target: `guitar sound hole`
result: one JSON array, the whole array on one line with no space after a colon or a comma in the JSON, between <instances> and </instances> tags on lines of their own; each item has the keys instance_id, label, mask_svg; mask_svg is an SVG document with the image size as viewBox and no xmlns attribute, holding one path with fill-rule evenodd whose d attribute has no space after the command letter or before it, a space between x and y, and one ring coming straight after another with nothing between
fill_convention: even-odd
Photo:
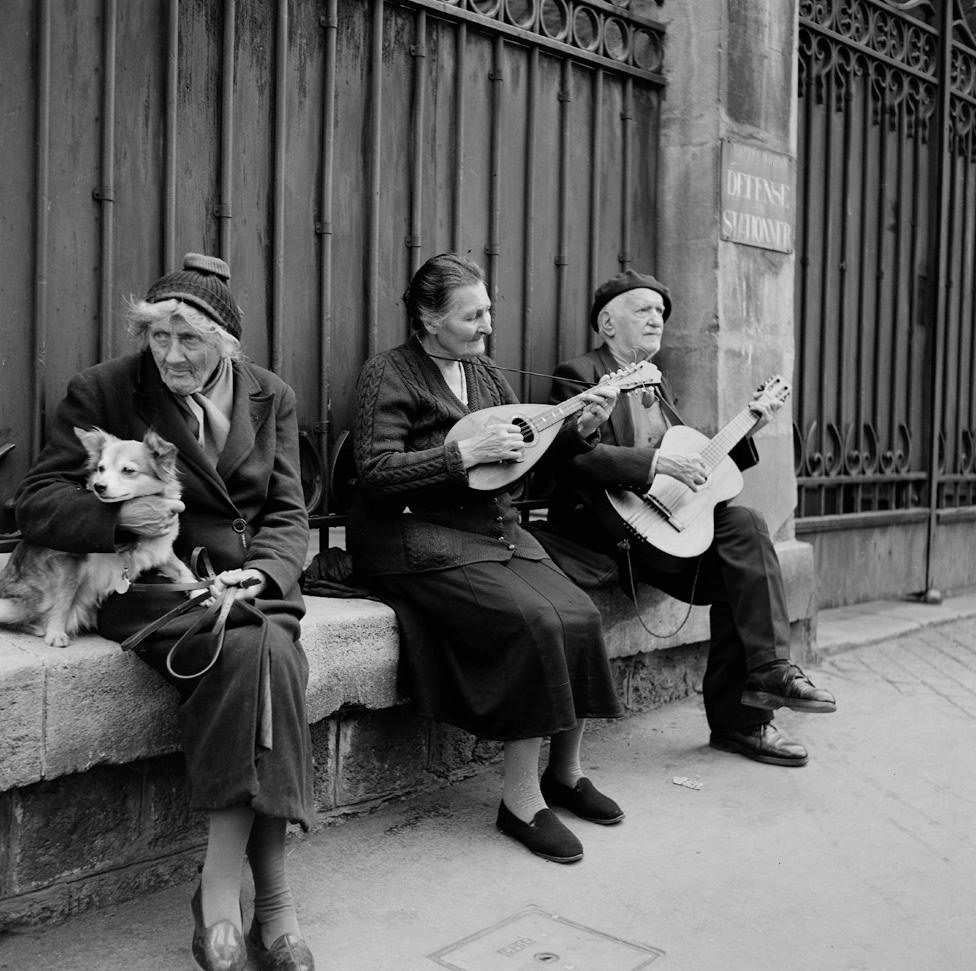
<instances>
[{"instance_id":1,"label":"guitar sound hole","mask_svg":"<svg viewBox=\"0 0 976 971\"><path fill-rule=\"evenodd\" d=\"M531 444L535 439L535 432L531 425L523 418L519 417L512 418L512 423L518 427L520 431L525 444Z\"/></svg>"}]
</instances>

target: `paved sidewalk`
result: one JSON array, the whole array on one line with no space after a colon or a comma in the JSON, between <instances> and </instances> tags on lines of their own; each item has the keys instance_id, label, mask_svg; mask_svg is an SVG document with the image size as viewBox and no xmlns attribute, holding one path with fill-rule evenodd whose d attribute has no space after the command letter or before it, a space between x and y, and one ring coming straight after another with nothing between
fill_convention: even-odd
<instances>
[{"instance_id":1,"label":"paved sidewalk","mask_svg":"<svg viewBox=\"0 0 976 971\"><path fill-rule=\"evenodd\" d=\"M593 730L584 749L585 771L626 808L627 820L607 829L566 818L585 844L586 859L572 867L545 863L496 831L493 822L501 785L497 766L444 791L397 802L373 814L332 825L290 844L290 874L319 971L496 971L547 967L577 971L698 971L968 969L976 966L976 596L953 599L940 606L900 603L866 605L819 615L819 643L827 658L811 675L838 695L839 711L830 716L781 713L776 723L811 749L811 762L804 769L773 768L709 749L701 702L695 698ZM0 970L181 971L190 967L189 885L73 919L63 926L0 938ZM676 778L702 783L699 790L675 782Z\"/></svg>"}]
</instances>

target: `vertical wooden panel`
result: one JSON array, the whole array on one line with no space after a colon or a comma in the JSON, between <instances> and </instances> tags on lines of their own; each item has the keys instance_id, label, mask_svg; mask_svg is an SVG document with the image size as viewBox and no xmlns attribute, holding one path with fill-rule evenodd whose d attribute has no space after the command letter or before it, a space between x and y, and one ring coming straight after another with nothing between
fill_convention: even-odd
<instances>
[{"instance_id":1,"label":"vertical wooden panel","mask_svg":"<svg viewBox=\"0 0 976 971\"><path fill-rule=\"evenodd\" d=\"M243 342L247 354L261 366L273 367L275 296L272 284L275 224L274 194L275 180L275 68L276 0L255 5L225 0L223 35L224 50L221 63L222 104L221 143L221 245L234 277L234 291L244 311ZM230 36L234 36L234 52L229 51Z\"/></svg>"},{"instance_id":2,"label":"vertical wooden panel","mask_svg":"<svg viewBox=\"0 0 976 971\"><path fill-rule=\"evenodd\" d=\"M111 314L114 292L114 267L115 143L115 95L116 73L116 28L117 8L115 0L103 0L101 61L102 87L100 124L101 128L100 179L92 194L99 204L100 241L99 254L99 359L107 359L113 356L116 343Z\"/></svg>"},{"instance_id":3,"label":"vertical wooden panel","mask_svg":"<svg viewBox=\"0 0 976 971\"><path fill-rule=\"evenodd\" d=\"M176 73L176 52L171 43L179 22L173 20L174 4L165 6L125 3L117 5L116 84L116 119L114 145L114 203L112 207L115 235L113 286L107 294L110 331L116 355L132 350L124 332L124 297L141 297L156 278L176 267L185 249L175 253L177 188L176 175L176 89L171 87ZM169 41L147 45L146 37L170 37Z\"/></svg>"},{"instance_id":4,"label":"vertical wooden panel","mask_svg":"<svg viewBox=\"0 0 976 971\"><path fill-rule=\"evenodd\" d=\"M368 350L368 324L366 294L366 272L368 253L370 172L369 137L370 101L370 29L365 0L359 4L360 16L349 14L356 5L342 0L337 32L335 124L333 138L335 183L333 190L333 262L331 276L335 339L333 343L331 393L336 432L348 428L352 414L354 385L358 370Z\"/></svg>"},{"instance_id":5,"label":"vertical wooden panel","mask_svg":"<svg viewBox=\"0 0 976 971\"><path fill-rule=\"evenodd\" d=\"M165 30L165 54L166 58L164 100L164 158L162 240L162 264L164 268L176 265L177 161L177 121L179 70L179 42L180 0L169 0Z\"/></svg>"},{"instance_id":6,"label":"vertical wooden panel","mask_svg":"<svg viewBox=\"0 0 976 971\"><path fill-rule=\"evenodd\" d=\"M1 507L22 477L41 438L41 390L43 386L43 360L35 357L34 340L44 337L38 321L46 319L47 264L46 259L46 228L48 192L49 86L41 80L49 73L50 4L19 0L4 7L4 28L0 33L0 62L5 66L2 105L4 124L3 149L4 174L0 182L0 265L3 269L3 315L0 324L0 448L13 443L14 449L0 459L0 532L10 531L14 525Z\"/></svg>"},{"instance_id":7,"label":"vertical wooden panel","mask_svg":"<svg viewBox=\"0 0 976 971\"><path fill-rule=\"evenodd\" d=\"M281 376L297 390L300 423L318 436L317 423L328 420L328 390L331 377L331 284L328 277L331 264L331 188L334 177L331 156L334 137L323 135L334 127L335 33L337 27L334 16L330 28L328 4L292 4L288 21L288 44L283 89L287 101L284 107L284 171L281 183L281 244L280 341ZM327 443L320 439L317 446L323 450Z\"/></svg>"},{"instance_id":8,"label":"vertical wooden panel","mask_svg":"<svg viewBox=\"0 0 976 971\"><path fill-rule=\"evenodd\" d=\"M70 375L97 359L99 351L98 324L99 307L98 268L99 237L98 204L93 194L100 182L102 88L101 52L102 0L83 0L75 6L72 18L51 17L51 71L48 236L46 256L49 268L45 325L48 329L44 397L45 416L60 400ZM73 341L50 339L68 319L73 320Z\"/></svg>"},{"instance_id":9,"label":"vertical wooden panel","mask_svg":"<svg viewBox=\"0 0 976 971\"><path fill-rule=\"evenodd\" d=\"M414 60L412 76L412 104L410 215L409 231L406 243L409 253L409 271L412 277L423 261L423 248L425 244L423 230L425 139L426 134L427 50L427 11L421 10L416 13L414 41L410 51Z\"/></svg>"},{"instance_id":10,"label":"vertical wooden panel","mask_svg":"<svg viewBox=\"0 0 976 971\"><path fill-rule=\"evenodd\" d=\"M242 274L240 264L236 263L232 248L231 235L234 201L235 147L235 118L234 114L235 68L237 37L237 0L223 0L220 69L220 163L219 196L216 213L218 221L219 255L232 266L232 273L236 271L239 279ZM250 39L248 30L244 35Z\"/></svg>"},{"instance_id":11,"label":"vertical wooden panel","mask_svg":"<svg viewBox=\"0 0 976 971\"><path fill-rule=\"evenodd\" d=\"M373 0L371 11L370 40L370 94L368 108L370 121L368 170L370 174L367 200L368 214L366 280L365 286L367 306L367 355L375 353L380 347L378 296L380 267L381 197L381 165L383 106L383 42L385 10L383 0Z\"/></svg>"},{"instance_id":12,"label":"vertical wooden panel","mask_svg":"<svg viewBox=\"0 0 976 971\"><path fill-rule=\"evenodd\" d=\"M285 259L285 204L287 115L289 70L288 57L288 0L277 0L275 8L274 37L273 154L273 175L271 245L272 252L270 274L271 304L270 335L271 350L270 357L272 369L281 374L284 357L285 323L284 319Z\"/></svg>"},{"instance_id":13,"label":"vertical wooden panel","mask_svg":"<svg viewBox=\"0 0 976 971\"><path fill-rule=\"evenodd\" d=\"M411 232L411 169L414 95L412 82L416 65L413 50L417 34L416 13L405 8L387 6L383 28L381 75L378 89L382 104L376 147L377 208L375 212L376 262L373 289L376 349L380 350L401 343L407 335L407 325L401 299L415 255L408 244Z\"/></svg>"},{"instance_id":14,"label":"vertical wooden panel","mask_svg":"<svg viewBox=\"0 0 976 971\"><path fill-rule=\"evenodd\" d=\"M188 251L218 254L221 250L218 209L220 203L221 125L221 74L222 0L188 3L183 0L180 7L179 32L179 103L177 107L177 131L178 159L176 183L176 262L163 268L167 272L178 267L183 254ZM237 287L239 275L232 263L232 286Z\"/></svg>"}]
</instances>

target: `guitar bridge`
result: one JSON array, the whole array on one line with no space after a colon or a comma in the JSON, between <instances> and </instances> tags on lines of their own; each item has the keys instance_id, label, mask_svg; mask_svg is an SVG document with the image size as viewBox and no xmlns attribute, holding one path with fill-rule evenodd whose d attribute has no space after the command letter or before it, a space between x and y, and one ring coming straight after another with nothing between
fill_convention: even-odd
<instances>
[{"instance_id":1,"label":"guitar bridge","mask_svg":"<svg viewBox=\"0 0 976 971\"><path fill-rule=\"evenodd\" d=\"M680 531L684 529L684 524L675 518L671 509L658 498L649 491L641 494L641 499L650 506L666 521L676 530Z\"/></svg>"}]
</instances>

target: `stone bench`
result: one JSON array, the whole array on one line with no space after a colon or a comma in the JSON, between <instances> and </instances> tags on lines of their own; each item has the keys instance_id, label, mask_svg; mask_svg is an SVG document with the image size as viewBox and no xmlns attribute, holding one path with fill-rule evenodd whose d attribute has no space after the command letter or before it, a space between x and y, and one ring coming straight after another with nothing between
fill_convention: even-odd
<instances>
[{"instance_id":1,"label":"stone bench","mask_svg":"<svg viewBox=\"0 0 976 971\"><path fill-rule=\"evenodd\" d=\"M186 810L176 720L176 692L136 658L98 636L79 637L66 649L48 647L40 638L0 629L0 927L57 919L88 906L189 877L203 841L202 821ZM311 666L307 697L316 763L315 794L322 820L371 807L385 799L452 781L498 755L498 744L476 740L464 732L414 716L397 692L398 626L391 608L371 600L309 597L301 638ZM693 608L683 624L688 607L654 590L642 588L640 611L651 629L676 632L657 640L643 630L630 600L614 589L592 593L604 619L605 635L621 697L628 709L642 711L697 690L708 629L708 608ZM811 547L792 540L777 547L785 575L796 657L802 661L811 653L814 636L813 567Z\"/></svg>"}]
</instances>

